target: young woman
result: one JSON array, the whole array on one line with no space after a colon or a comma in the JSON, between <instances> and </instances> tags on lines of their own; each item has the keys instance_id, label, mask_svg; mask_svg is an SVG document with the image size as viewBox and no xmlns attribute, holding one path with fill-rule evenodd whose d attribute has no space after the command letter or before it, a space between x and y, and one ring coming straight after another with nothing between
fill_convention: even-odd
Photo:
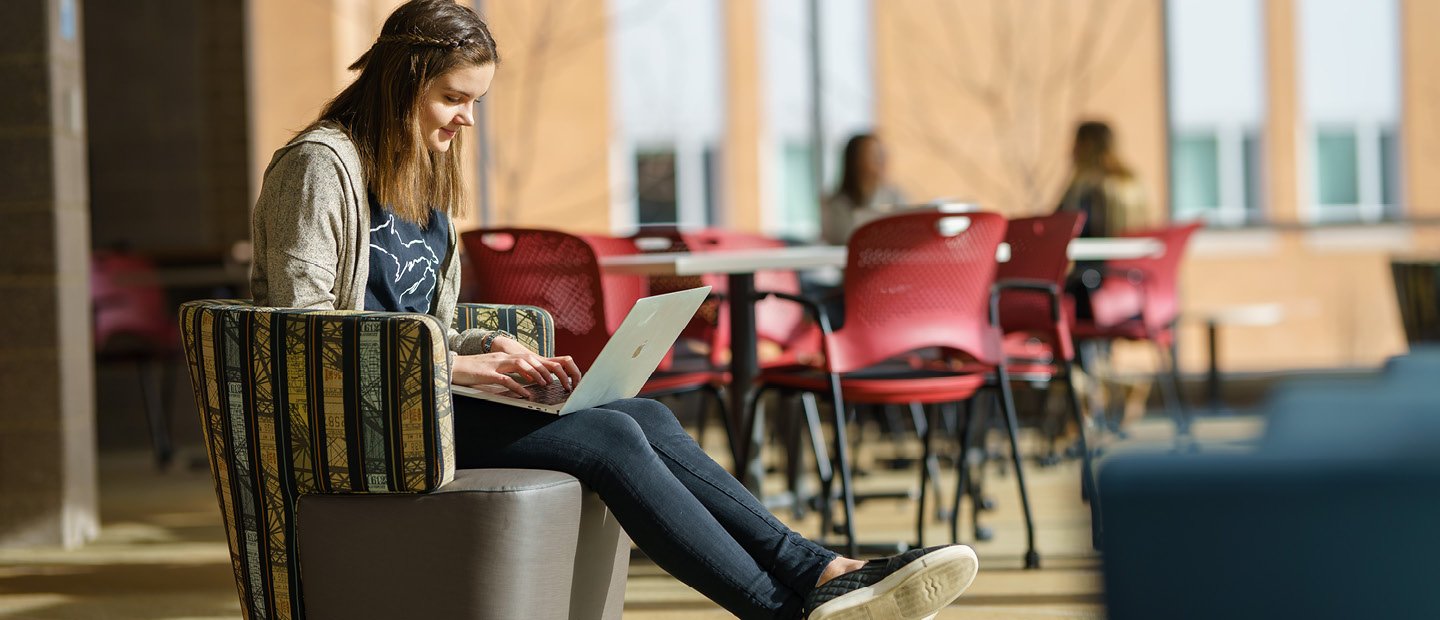
<instances>
[{"instance_id":1,"label":"young woman","mask_svg":"<svg viewBox=\"0 0 1440 620\"><path fill-rule=\"evenodd\" d=\"M896 207L906 204L904 195L887 180L886 154L883 145L874 134L865 133L852 136L844 147L842 177L836 192L825 199L821 211L821 239L830 245L845 245L851 233L863 224L889 213Z\"/></svg>"},{"instance_id":2,"label":"young woman","mask_svg":"<svg viewBox=\"0 0 1440 620\"><path fill-rule=\"evenodd\" d=\"M1071 179L1056 211L1072 210L1083 212L1086 216L1080 237L1110 237L1148 225L1144 190L1128 166L1121 161L1116 150L1114 133L1105 122L1087 121L1077 126L1072 151L1073 169ZM1075 301L1076 319L1094 319L1090 293L1102 284L1103 261L1076 263L1065 288ZM1112 393L1125 392L1123 424L1143 416L1150 386L1147 380L1109 388ZM1114 375L1102 366L1108 357L1108 345L1092 341L1082 343L1079 349L1079 361L1084 372L1092 376Z\"/></svg>"},{"instance_id":3,"label":"young woman","mask_svg":"<svg viewBox=\"0 0 1440 620\"><path fill-rule=\"evenodd\" d=\"M360 76L325 107L318 120L275 154L266 172L253 223L255 259L252 283L256 303L272 306L426 312L450 324L460 282L456 234L450 218L462 212L459 142L473 122L473 103L488 91L498 60L495 43L483 21L470 9L446 0L413 0L399 7L387 20L374 45L352 67ZM669 410L653 400L628 399L560 418L470 399L455 402L457 466L464 468L517 467L569 472L599 494L637 544L663 568L739 617L752 618L918 618L930 615L956 598L974 577L978 562L969 547L953 546L925 549L868 563L840 556L803 538L778 521L685 433ZM509 375L517 373L542 384L558 380L567 387L580 378L575 364L567 357L542 358L501 332L450 332L452 382L465 385L502 384L521 394L529 394Z\"/></svg>"}]
</instances>

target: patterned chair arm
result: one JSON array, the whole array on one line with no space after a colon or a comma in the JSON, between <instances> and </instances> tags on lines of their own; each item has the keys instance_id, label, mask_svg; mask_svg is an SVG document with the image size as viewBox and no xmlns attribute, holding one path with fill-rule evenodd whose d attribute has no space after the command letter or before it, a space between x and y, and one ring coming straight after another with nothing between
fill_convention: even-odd
<instances>
[{"instance_id":1,"label":"patterned chair arm","mask_svg":"<svg viewBox=\"0 0 1440 620\"><path fill-rule=\"evenodd\" d=\"M453 422L445 332L435 318L421 314L257 308L245 301L211 300L183 303L180 312L183 340L212 468L222 499L234 494L235 508L259 505L263 513L308 493L407 493L431 491L451 481L454 474Z\"/></svg>"},{"instance_id":2,"label":"patterned chair arm","mask_svg":"<svg viewBox=\"0 0 1440 620\"><path fill-rule=\"evenodd\" d=\"M499 329L515 335L522 344L541 355L548 357L555 355L554 348L555 331L553 318L545 309L536 306L470 303L457 304L453 328L459 331L474 328L493 330Z\"/></svg>"}]
</instances>

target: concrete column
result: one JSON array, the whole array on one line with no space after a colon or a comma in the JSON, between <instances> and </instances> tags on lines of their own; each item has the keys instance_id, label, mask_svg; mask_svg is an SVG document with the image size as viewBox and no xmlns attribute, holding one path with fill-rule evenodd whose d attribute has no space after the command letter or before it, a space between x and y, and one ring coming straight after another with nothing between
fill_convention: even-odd
<instances>
[{"instance_id":1,"label":"concrete column","mask_svg":"<svg viewBox=\"0 0 1440 620\"><path fill-rule=\"evenodd\" d=\"M86 138L84 108L80 2L76 0L10 0L0 5L0 84L6 85L0 108L0 210L6 224L0 227L0 296L5 302L5 318L0 323L0 547L52 545L74 546L93 538L98 532L89 279L89 230Z\"/></svg>"}]
</instances>

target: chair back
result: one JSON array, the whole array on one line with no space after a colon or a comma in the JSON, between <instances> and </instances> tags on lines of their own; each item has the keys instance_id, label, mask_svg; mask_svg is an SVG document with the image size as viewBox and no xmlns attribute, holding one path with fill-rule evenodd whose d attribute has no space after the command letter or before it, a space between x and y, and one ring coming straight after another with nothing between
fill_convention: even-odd
<instances>
[{"instance_id":1,"label":"chair back","mask_svg":"<svg viewBox=\"0 0 1440 620\"><path fill-rule=\"evenodd\" d=\"M138 347L149 353L174 352L179 350L179 334L154 264L144 256L98 250L91 259L91 295L93 310L93 337L96 350L104 352L119 347L130 353L139 353L128 348Z\"/></svg>"},{"instance_id":2,"label":"chair back","mask_svg":"<svg viewBox=\"0 0 1440 620\"><path fill-rule=\"evenodd\" d=\"M827 339L826 352L830 370L837 372L857 370L911 351L933 347L966 354L984 363L997 363L1000 357L998 331L990 326L988 315L989 291L996 272L996 251L1008 225L1002 215L991 213L950 214L937 211L917 211L877 219L856 230L849 239L845 291L846 316L844 327Z\"/></svg>"},{"instance_id":3,"label":"chair back","mask_svg":"<svg viewBox=\"0 0 1440 620\"><path fill-rule=\"evenodd\" d=\"M600 236L583 237L553 230L505 228L473 230L462 234L479 298L487 303L532 305L545 309L554 317L556 350L571 356L582 369L588 369L635 302L645 294L645 281L641 277L603 274L598 263L601 255L634 254L634 245L627 240Z\"/></svg>"},{"instance_id":4,"label":"chair back","mask_svg":"<svg viewBox=\"0 0 1440 620\"><path fill-rule=\"evenodd\" d=\"M779 363L790 361L798 354L811 354L819 351L819 331L817 326L809 321L803 308L788 302L772 298L755 303L755 322L757 339L777 344L785 351L784 358ZM758 234L713 228L683 233L686 247L693 252L737 251L781 248L786 247L783 241ZM759 291L775 291L798 295L802 293L798 275L792 270L761 270L754 274L755 289ZM717 351L730 347L729 313L721 309L715 318L716 332L713 340ZM720 292L728 292L728 278L717 275L705 277L705 283Z\"/></svg>"},{"instance_id":5,"label":"chair back","mask_svg":"<svg viewBox=\"0 0 1440 620\"><path fill-rule=\"evenodd\" d=\"M691 247L692 233L683 232L677 225L646 225L626 239L636 245L638 253L672 253L702 251ZM680 337L706 343L711 349L711 360L716 360L721 349L729 339L719 332L723 314L720 300L711 298L705 301L682 331ZM698 276L661 275L649 276L648 283L650 294L665 294L707 285L712 287L712 293L724 293L727 289L727 279L722 275L707 274Z\"/></svg>"},{"instance_id":6,"label":"chair back","mask_svg":"<svg viewBox=\"0 0 1440 620\"><path fill-rule=\"evenodd\" d=\"M245 618L304 618L303 590L296 549L296 500L310 493L382 494L428 492L450 482L454 476L453 435L445 329L429 315L343 311L290 310L252 307L248 302L210 300L184 303L179 310L182 338Z\"/></svg>"},{"instance_id":7,"label":"chair back","mask_svg":"<svg viewBox=\"0 0 1440 620\"><path fill-rule=\"evenodd\" d=\"M1158 256L1107 261L1107 267L1119 270L1136 270L1145 273L1143 285L1138 289L1121 278L1107 278L1099 289L1092 294L1091 302L1096 324L1103 326L1116 325L1140 313L1147 331L1158 332L1167 328L1179 317L1178 285L1180 264L1191 237L1204 223L1197 221L1185 224L1150 230L1128 232L1121 236L1132 238L1152 237L1163 245L1163 252Z\"/></svg>"},{"instance_id":8,"label":"chair back","mask_svg":"<svg viewBox=\"0 0 1440 620\"><path fill-rule=\"evenodd\" d=\"M1046 216L1011 219L1006 228L1005 241L1010 249L1008 261L997 264L996 281L1015 280L1049 283L1062 290L1069 267L1068 245L1080 233L1085 215L1077 211L1062 211ZM1005 334L1021 333L1042 337L1054 347L1064 359L1073 359L1073 344L1070 339L1067 320L1056 322L1053 318L1050 295L1039 291L1011 289L1001 293L999 311L1000 325Z\"/></svg>"},{"instance_id":9,"label":"chair back","mask_svg":"<svg viewBox=\"0 0 1440 620\"><path fill-rule=\"evenodd\" d=\"M645 277L632 275L609 273L598 267L606 313L606 330L612 334L620 325L638 300L648 295L655 294ZM606 257L631 255L640 253L632 239L598 234L581 234L580 236L594 251L598 260Z\"/></svg>"}]
</instances>

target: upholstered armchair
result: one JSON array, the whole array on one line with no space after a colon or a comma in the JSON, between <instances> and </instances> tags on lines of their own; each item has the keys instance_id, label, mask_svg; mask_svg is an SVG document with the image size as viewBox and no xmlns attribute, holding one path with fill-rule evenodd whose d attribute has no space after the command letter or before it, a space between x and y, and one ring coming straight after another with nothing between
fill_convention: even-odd
<instances>
[{"instance_id":1,"label":"upholstered armchair","mask_svg":"<svg viewBox=\"0 0 1440 620\"><path fill-rule=\"evenodd\" d=\"M243 611L248 619L411 618L619 618L622 605L630 543L600 500L565 473L532 470L454 470L452 406L443 326L430 315L260 308L241 301L213 300L184 303L180 312L183 338ZM535 307L464 304L458 309L455 328L481 327L505 329L542 355L553 355L553 320L544 310Z\"/></svg>"}]
</instances>

